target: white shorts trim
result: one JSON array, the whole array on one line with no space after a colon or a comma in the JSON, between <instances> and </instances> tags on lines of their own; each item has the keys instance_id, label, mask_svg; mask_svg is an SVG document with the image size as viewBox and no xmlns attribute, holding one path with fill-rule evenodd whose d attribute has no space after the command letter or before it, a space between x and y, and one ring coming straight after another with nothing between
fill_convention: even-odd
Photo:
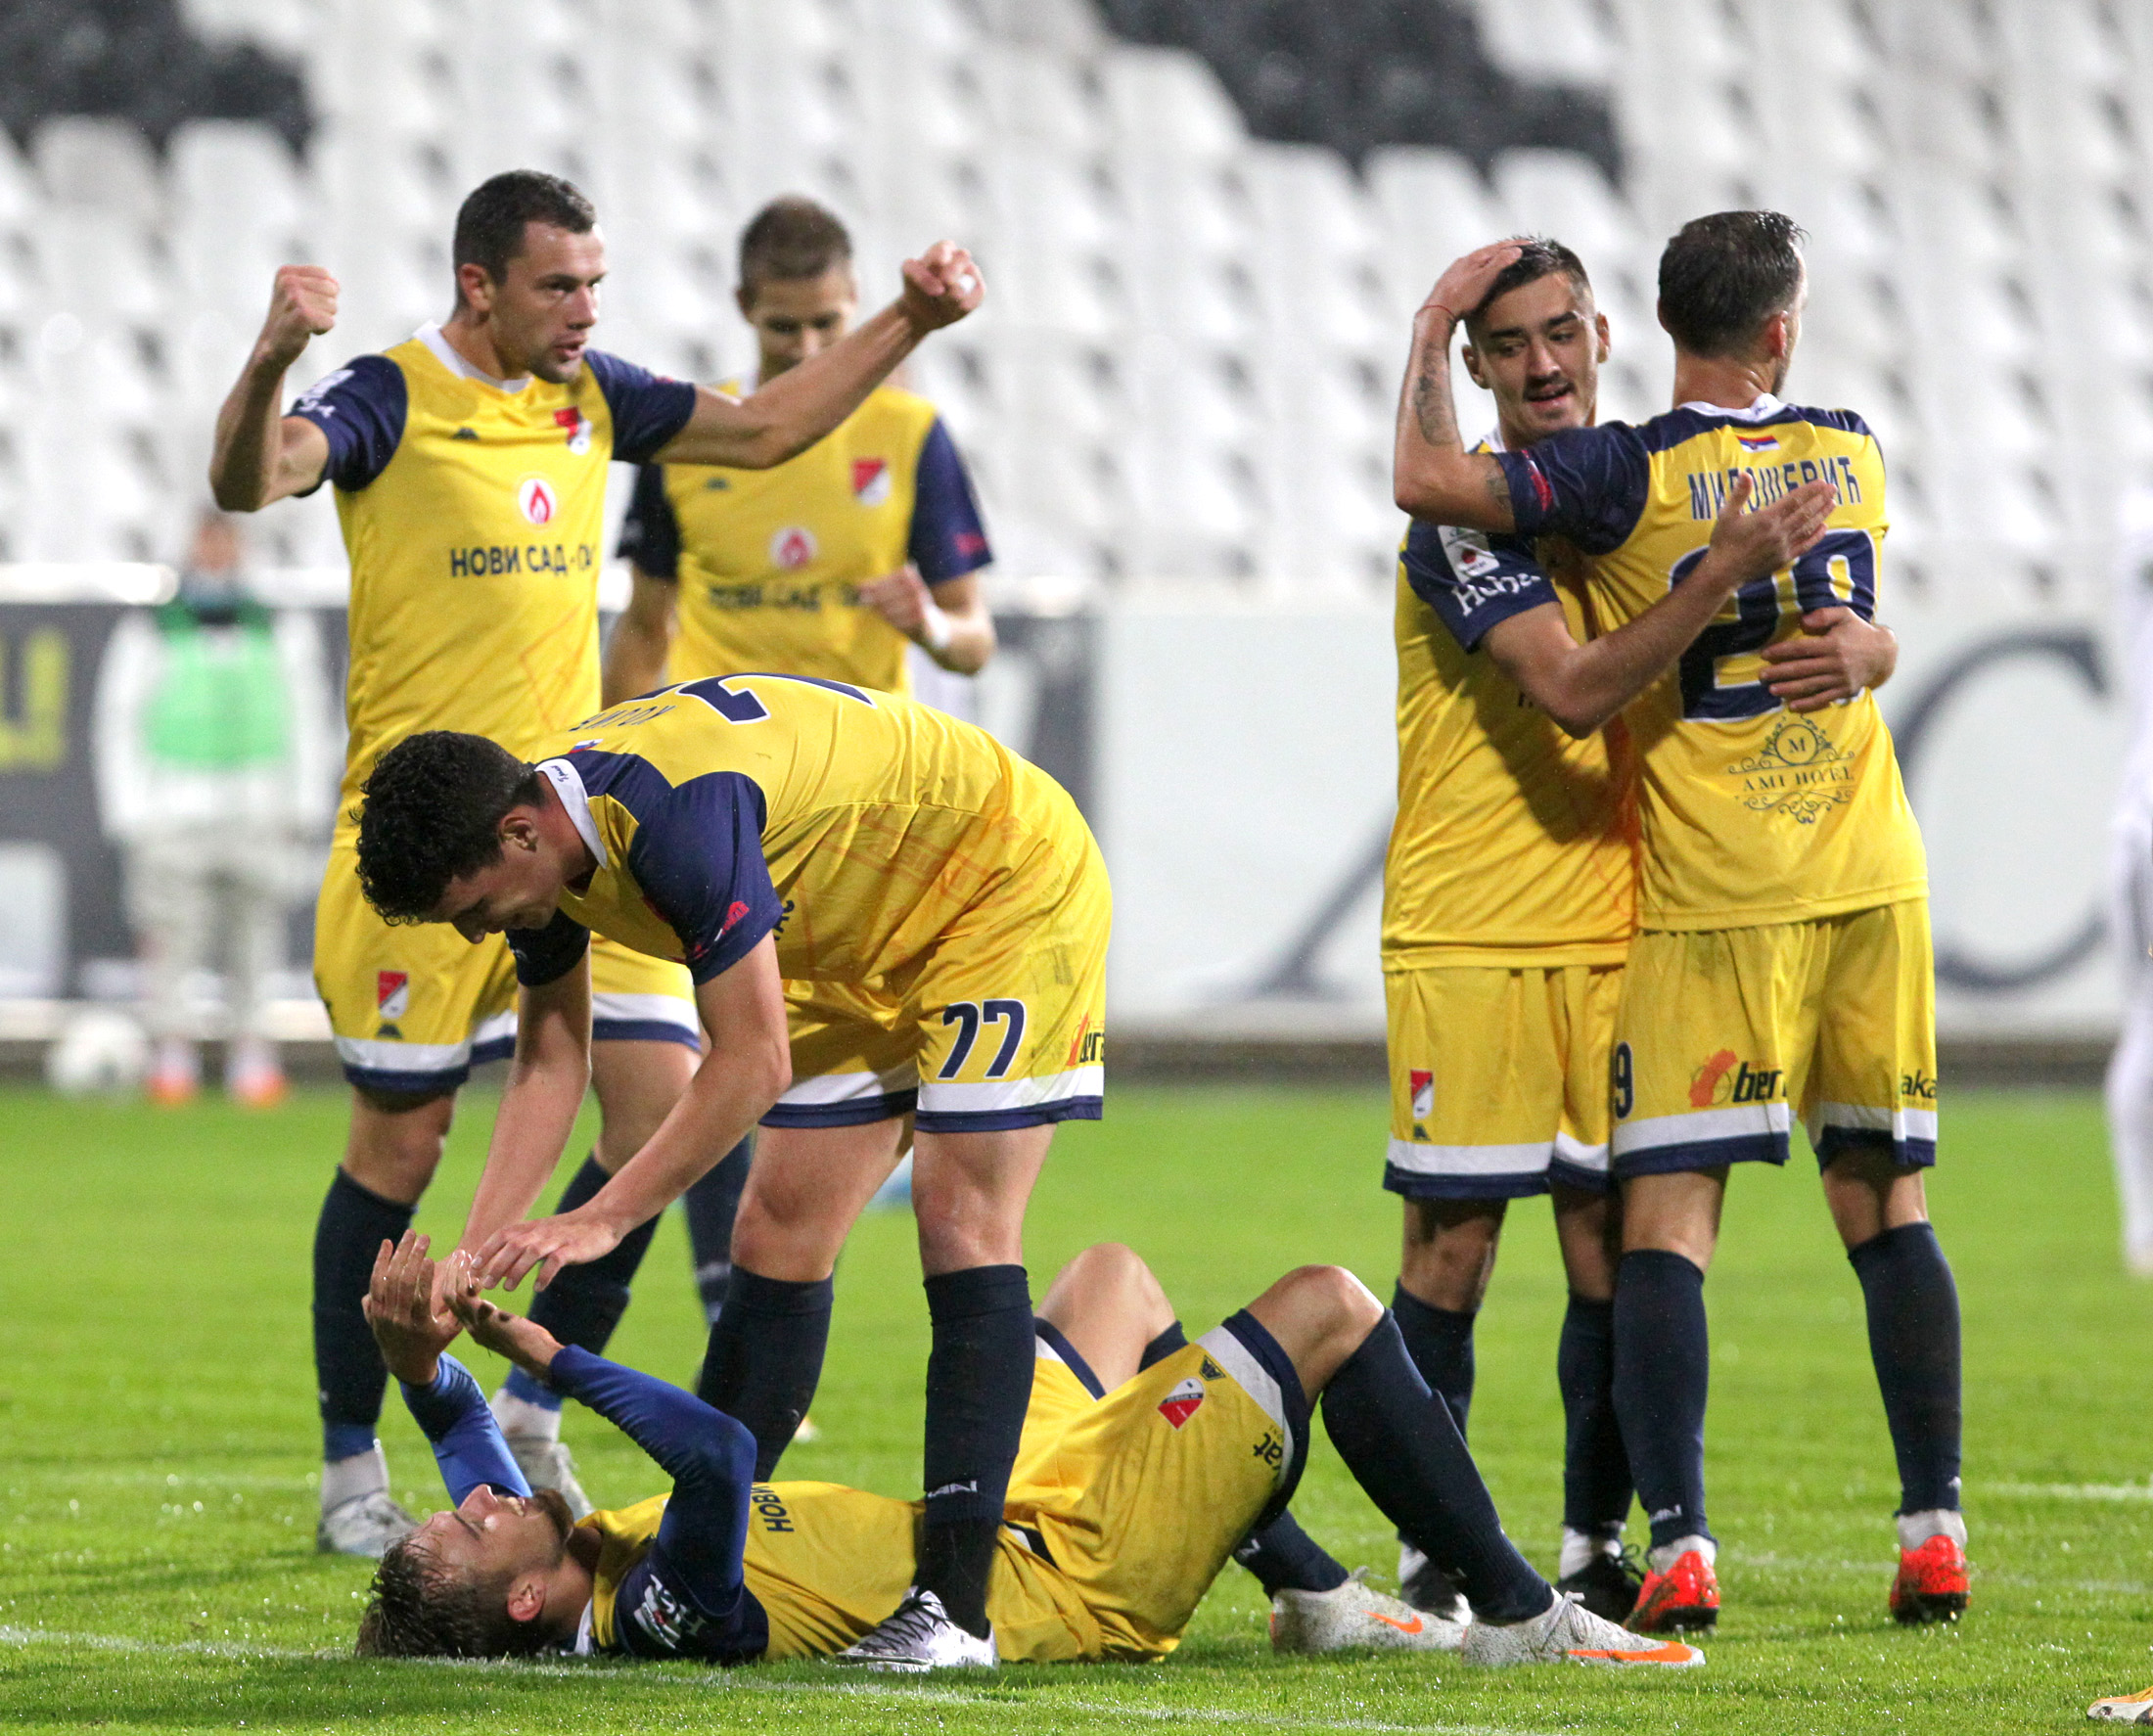
<instances>
[{"instance_id":1,"label":"white shorts trim","mask_svg":"<svg viewBox=\"0 0 2153 1736\"><path fill-rule=\"evenodd\" d=\"M1414 1173L1499 1176L1543 1173L1557 1149L1557 1141L1541 1141L1503 1145L1441 1145L1391 1138L1387 1161L1397 1169Z\"/></svg>"},{"instance_id":2,"label":"white shorts trim","mask_svg":"<svg viewBox=\"0 0 2153 1736\"><path fill-rule=\"evenodd\" d=\"M1224 1326L1206 1332L1196 1345L1221 1366L1261 1408L1277 1430L1284 1446L1273 1486L1283 1486L1292 1475L1298 1446L1277 1381Z\"/></svg>"},{"instance_id":3,"label":"white shorts trim","mask_svg":"<svg viewBox=\"0 0 2153 1736\"><path fill-rule=\"evenodd\" d=\"M1698 1111L1617 1123L1612 1146L1617 1155L1700 1142L1790 1133L1793 1122L1790 1107L1784 1101Z\"/></svg>"},{"instance_id":4,"label":"white shorts trim","mask_svg":"<svg viewBox=\"0 0 2153 1736\"><path fill-rule=\"evenodd\" d=\"M919 1109L925 1114L985 1114L1021 1110L1076 1098L1102 1096L1104 1085L1104 1066L1095 1064L1045 1076L974 1083L919 1079Z\"/></svg>"},{"instance_id":5,"label":"white shorts trim","mask_svg":"<svg viewBox=\"0 0 2153 1736\"><path fill-rule=\"evenodd\" d=\"M444 1044L422 1044L389 1040L363 1039L339 1035L333 1038L340 1061L346 1066L372 1073L410 1074L448 1074L468 1069L473 1046L473 1041Z\"/></svg>"},{"instance_id":6,"label":"white shorts trim","mask_svg":"<svg viewBox=\"0 0 2153 1736\"><path fill-rule=\"evenodd\" d=\"M679 996L656 993L595 992L592 997L593 1021L608 1021L669 1024L688 1031L700 1041L701 1029L697 1009L693 1001Z\"/></svg>"},{"instance_id":7,"label":"white shorts trim","mask_svg":"<svg viewBox=\"0 0 2153 1736\"><path fill-rule=\"evenodd\" d=\"M1610 1163L1610 1147L1606 1142L1588 1145L1564 1132L1558 1131L1553 1142L1554 1159L1575 1167L1602 1174L1608 1173Z\"/></svg>"},{"instance_id":8,"label":"white shorts trim","mask_svg":"<svg viewBox=\"0 0 2153 1736\"><path fill-rule=\"evenodd\" d=\"M1932 1111L1827 1103L1820 1103L1807 1122L1812 1138L1826 1128L1835 1127L1872 1131L1888 1131L1896 1141L1918 1140L1934 1143L1938 1136L1938 1112Z\"/></svg>"},{"instance_id":9,"label":"white shorts trim","mask_svg":"<svg viewBox=\"0 0 2153 1736\"><path fill-rule=\"evenodd\" d=\"M874 1100L914 1089L917 1074L909 1064L886 1076L864 1072L820 1074L798 1080L777 1100L780 1105L795 1107L821 1107Z\"/></svg>"}]
</instances>

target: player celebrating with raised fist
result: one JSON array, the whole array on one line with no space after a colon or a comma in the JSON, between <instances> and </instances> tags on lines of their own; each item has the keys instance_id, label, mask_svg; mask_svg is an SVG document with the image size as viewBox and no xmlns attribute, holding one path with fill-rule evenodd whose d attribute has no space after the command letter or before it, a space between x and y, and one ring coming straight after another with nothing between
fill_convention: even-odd
<instances>
[{"instance_id":1,"label":"player celebrating with raised fist","mask_svg":"<svg viewBox=\"0 0 2153 1736\"><path fill-rule=\"evenodd\" d=\"M1873 697L1797 716L1771 688L1765 649L1798 634L1807 613L1840 605L1873 615L1885 520L1883 463L1859 417L1781 402L1808 288L1796 225L1773 212L1724 212L1689 223L1660 261L1660 317L1675 343L1674 409L1635 429L1617 424L1553 434L1524 453L1469 454L1457 433L1447 358L1451 332L1519 253L1510 242L1482 250L1449 267L1421 310L1396 434L1395 494L1415 517L1527 535L1565 535L1589 558L1589 601L1611 627L1638 619L1698 569L1731 487L1746 476L1764 504L1822 481L1839 494L1826 536L1788 569L1736 591L1733 619L1715 620L1629 712L1640 758L1640 932L1629 952L1614 1034L1612 1164L1623 1192L1623 1247L1614 1313L1615 1403L1653 1545L1633 1626L1709 1628L1719 1602L1703 1489L1703 1428L1709 1368L1703 1288L1730 1165L1787 1160L1793 1113L1803 1112L1820 1163L1825 1196L1866 1297L1871 1349L1901 1474L1901 1568L1889 1603L1901 1622L1953 1617L1966 1606L1965 1528L1959 1510L1960 1377L1957 1293L1927 1216L1921 1173L1937 1154L1933 983L1922 843Z\"/></svg>"},{"instance_id":2,"label":"player celebrating with raised fist","mask_svg":"<svg viewBox=\"0 0 2153 1736\"><path fill-rule=\"evenodd\" d=\"M589 347L606 255L591 205L569 183L528 170L493 177L463 202L455 228L456 307L447 321L324 377L284 414L281 383L309 341L335 324L337 283L318 267L280 270L267 322L219 417L210 481L221 506L245 512L333 482L351 569L346 810L387 743L415 729L454 725L525 745L593 710L600 697L596 588L608 460L666 458L754 468L782 462L836 427L928 333L976 307L983 290L970 257L944 243L905 266L903 296L819 358L746 399L657 377ZM374 1555L412 1522L389 1498L375 1428L387 1376L359 1309L376 1245L400 1234L438 1161L457 1090L474 1060L504 1051L515 982L505 946L467 947L444 934L389 928L364 904L353 872L354 831L347 812L337 832L316 914L315 974L354 1095L349 1140L321 1214L314 1254L314 1342L325 1443L322 1548ZM591 1196L664 1119L692 1072L699 1031L686 977L676 966L605 945L594 961L594 1076L606 1125L595 1155L567 1190L569 1208ZM631 1240L547 1302L548 1321L563 1340L597 1348L618 1320L643 1242ZM506 1419L546 1480L573 1485L542 1406L508 1402Z\"/></svg>"}]
</instances>

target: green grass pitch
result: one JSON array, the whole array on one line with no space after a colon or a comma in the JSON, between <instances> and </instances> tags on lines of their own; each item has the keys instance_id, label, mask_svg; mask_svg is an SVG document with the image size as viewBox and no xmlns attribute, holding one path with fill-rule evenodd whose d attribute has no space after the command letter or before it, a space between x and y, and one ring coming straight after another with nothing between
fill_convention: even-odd
<instances>
[{"instance_id":1,"label":"green grass pitch","mask_svg":"<svg viewBox=\"0 0 2153 1736\"><path fill-rule=\"evenodd\" d=\"M1716 1342L1710 1476L1726 1611L1706 1669L1645 1678L1565 1667L1480 1673L1452 1660L1273 1660L1253 1582L1229 1565L1177 1656L1156 1667L1039 1667L928 1681L842 1681L824 1665L710 1671L679 1667L386 1665L348 1658L367 1564L315 1556L306 1273L314 1214L343 1132L342 1098L314 1092L270 1115L62 1102L22 1089L0 1094L10 1218L0 1287L0 1720L19 1728L752 1729L1029 1733L1170 1725L1261 1730L2026 1731L2076 1725L2090 1698L2153 1682L2153 1432L2146 1429L2152 1289L2122 1277L2098 1107L2089 1095L1963 1095L1950 1104L1933 1204L1964 1296L1975 1607L1959 1628L1900 1632L1885 1615L1896 1480L1866 1355L1858 1289L1830 1232L1809 1163L1739 1172L1709 1295ZM1378 1094L1252 1088L1120 1090L1106 1124L1064 1129L1031 1216L1034 1288L1085 1242L1125 1239L1152 1260L1193 1330L1207 1326L1295 1262L1342 1261L1386 1293L1395 1274L1397 1207L1376 1188L1385 1109ZM816 1415L825 1439L789 1456L787 1473L914 1492L927 1324L906 1214L863 1221L841 1267L835 1336ZM1520 1207L1481 1327L1473 1440L1513 1536L1550 1569L1559 1514L1559 1412L1552 1368L1562 1289L1543 1205ZM693 1375L701 1338L677 1213L656 1243L615 1353L681 1380ZM1396 1547L1320 1437L1297 1511L1342 1559L1390 1580ZM567 1424L595 1498L618 1503L656 1490L656 1469L595 1417ZM489 1107L474 1094L421 1223L451 1240L479 1168ZM425 1445L392 1396L385 1430L397 1492L421 1508L442 1499Z\"/></svg>"}]
</instances>

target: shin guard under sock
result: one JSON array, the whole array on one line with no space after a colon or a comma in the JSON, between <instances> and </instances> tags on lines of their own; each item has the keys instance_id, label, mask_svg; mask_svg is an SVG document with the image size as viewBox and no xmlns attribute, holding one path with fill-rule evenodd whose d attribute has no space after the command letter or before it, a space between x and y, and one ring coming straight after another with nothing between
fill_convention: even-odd
<instances>
[{"instance_id":1,"label":"shin guard under sock","mask_svg":"<svg viewBox=\"0 0 2153 1736\"><path fill-rule=\"evenodd\" d=\"M1637 1494L1650 1520L1652 1544L1657 1547L1689 1535L1712 1536L1706 1520L1703 1479L1703 1431L1709 1389L1709 1338L1701 1270L1685 1256L1669 1251L1635 1250L1622 1256L1614 1305L1614 1400Z\"/></svg>"},{"instance_id":2,"label":"shin guard under sock","mask_svg":"<svg viewBox=\"0 0 2153 1736\"><path fill-rule=\"evenodd\" d=\"M752 1132L681 1196L687 1224L696 1281L708 1323L714 1324L722 1311L731 1276L731 1238L754 1149Z\"/></svg>"},{"instance_id":3,"label":"shin guard under sock","mask_svg":"<svg viewBox=\"0 0 2153 1736\"><path fill-rule=\"evenodd\" d=\"M1614 1303L1570 1296L1558 1348L1558 1380L1566 1417L1564 1526L1582 1534L1619 1535L1633 1496L1629 1465L1614 1404Z\"/></svg>"},{"instance_id":4,"label":"shin guard under sock","mask_svg":"<svg viewBox=\"0 0 2153 1736\"><path fill-rule=\"evenodd\" d=\"M967 1268L925 1279L933 1334L928 1373L924 1461L926 1499L918 1584L936 1593L952 1621L978 1636L986 1632L985 1587L1029 1399L1035 1361L1035 1338L1027 1272L1021 1264Z\"/></svg>"},{"instance_id":5,"label":"shin guard under sock","mask_svg":"<svg viewBox=\"0 0 2153 1736\"><path fill-rule=\"evenodd\" d=\"M1476 1374L1473 1335L1476 1314L1437 1307L1410 1294L1400 1281L1394 1293L1393 1312L1409 1355L1425 1383L1444 1400L1461 1437L1466 1435Z\"/></svg>"},{"instance_id":6,"label":"shin guard under sock","mask_svg":"<svg viewBox=\"0 0 2153 1736\"><path fill-rule=\"evenodd\" d=\"M1961 1410L1960 1315L1954 1280L1930 1223L1923 1221L1888 1230L1848 1252L1864 1293L1870 1348L1901 1482L1901 1513L1958 1508L1960 1496Z\"/></svg>"},{"instance_id":7,"label":"shin guard under sock","mask_svg":"<svg viewBox=\"0 0 2153 1736\"><path fill-rule=\"evenodd\" d=\"M1498 1624L1528 1619L1548 1610L1554 1592L1504 1536L1496 1511L1446 1404L1437 1397L1415 1369L1393 1315L1388 1313L1333 1377L1321 1397L1326 1430L1352 1475L1387 1518L1465 1593L1477 1617Z\"/></svg>"},{"instance_id":8,"label":"shin guard under sock","mask_svg":"<svg viewBox=\"0 0 2153 1736\"><path fill-rule=\"evenodd\" d=\"M834 1291L832 1279L799 1282L770 1279L736 1265L725 1309L711 1330L696 1395L748 1427L756 1440L756 1482L768 1482L813 1398L826 1349Z\"/></svg>"},{"instance_id":9,"label":"shin guard under sock","mask_svg":"<svg viewBox=\"0 0 2153 1736\"><path fill-rule=\"evenodd\" d=\"M545 1289L534 1294L528 1312L531 1320L546 1329L559 1343L602 1355L630 1300L632 1279L657 1230L657 1216L626 1233L610 1253L585 1264L564 1266ZM587 1158L568 1185L555 1208L555 1214L568 1213L587 1204L611 1179L593 1155ZM517 1398L557 1410L562 1398L520 1368L511 1372L505 1387Z\"/></svg>"},{"instance_id":10,"label":"shin guard under sock","mask_svg":"<svg viewBox=\"0 0 2153 1736\"><path fill-rule=\"evenodd\" d=\"M336 1462L372 1448L388 1376L360 1304L368 1291L380 1243L398 1241L411 1221L415 1207L385 1199L359 1184L340 1167L323 1202L313 1251L313 1339L325 1460Z\"/></svg>"}]
</instances>

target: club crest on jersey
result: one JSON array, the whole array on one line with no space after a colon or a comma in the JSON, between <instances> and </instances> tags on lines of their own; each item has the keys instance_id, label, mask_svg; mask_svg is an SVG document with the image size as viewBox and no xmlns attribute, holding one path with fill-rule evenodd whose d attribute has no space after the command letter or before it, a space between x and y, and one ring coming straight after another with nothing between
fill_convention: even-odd
<instances>
[{"instance_id":1,"label":"club crest on jersey","mask_svg":"<svg viewBox=\"0 0 2153 1736\"><path fill-rule=\"evenodd\" d=\"M854 459L851 464L851 485L855 498L861 505L871 507L882 505L889 500L892 489L892 474L886 460L879 458Z\"/></svg>"},{"instance_id":2,"label":"club crest on jersey","mask_svg":"<svg viewBox=\"0 0 2153 1736\"><path fill-rule=\"evenodd\" d=\"M1424 1119L1432 1115L1434 1104L1434 1076L1432 1071L1410 1070L1409 1074L1411 1097L1411 1114L1415 1119Z\"/></svg>"},{"instance_id":3,"label":"club crest on jersey","mask_svg":"<svg viewBox=\"0 0 2153 1736\"><path fill-rule=\"evenodd\" d=\"M1191 1376L1180 1381L1157 1407L1159 1411L1177 1432L1204 1402L1205 1396L1203 1383Z\"/></svg>"},{"instance_id":4,"label":"club crest on jersey","mask_svg":"<svg viewBox=\"0 0 2153 1736\"><path fill-rule=\"evenodd\" d=\"M573 406L554 412L554 423L568 431L567 448L570 452L578 455L586 454L591 446L593 424L578 408Z\"/></svg>"},{"instance_id":5,"label":"club crest on jersey","mask_svg":"<svg viewBox=\"0 0 2153 1736\"><path fill-rule=\"evenodd\" d=\"M552 484L543 477L527 477L517 485L517 499L520 510L527 522L535 525L544 525L551 522L558 508L557 497Z\"/></svg>"},{"instance_id":6,"label":"club crest on jersey","mask_svg":"<svg viewBox=\"0 0 2153 1736\"><path fill-rule=\"evenodd\" d=\"M809 565L816 557L818 546L812 532L802 525L782 526L772 537L768 549L769 559L774 566L789 571L797 571Z\"/></svg>"},{"instance_id":7,"label":"club crest on jersey","mask_svg":"<svg viewBox=\"0 0 2153 1736\"><path fill-rule=\"evenodd\" d=\"M407 1016L409 1000L409 973L384 970L377 973L377 1007L379 1017L386 1020L396 1020Z\"/></svg>"}]
</instances>

